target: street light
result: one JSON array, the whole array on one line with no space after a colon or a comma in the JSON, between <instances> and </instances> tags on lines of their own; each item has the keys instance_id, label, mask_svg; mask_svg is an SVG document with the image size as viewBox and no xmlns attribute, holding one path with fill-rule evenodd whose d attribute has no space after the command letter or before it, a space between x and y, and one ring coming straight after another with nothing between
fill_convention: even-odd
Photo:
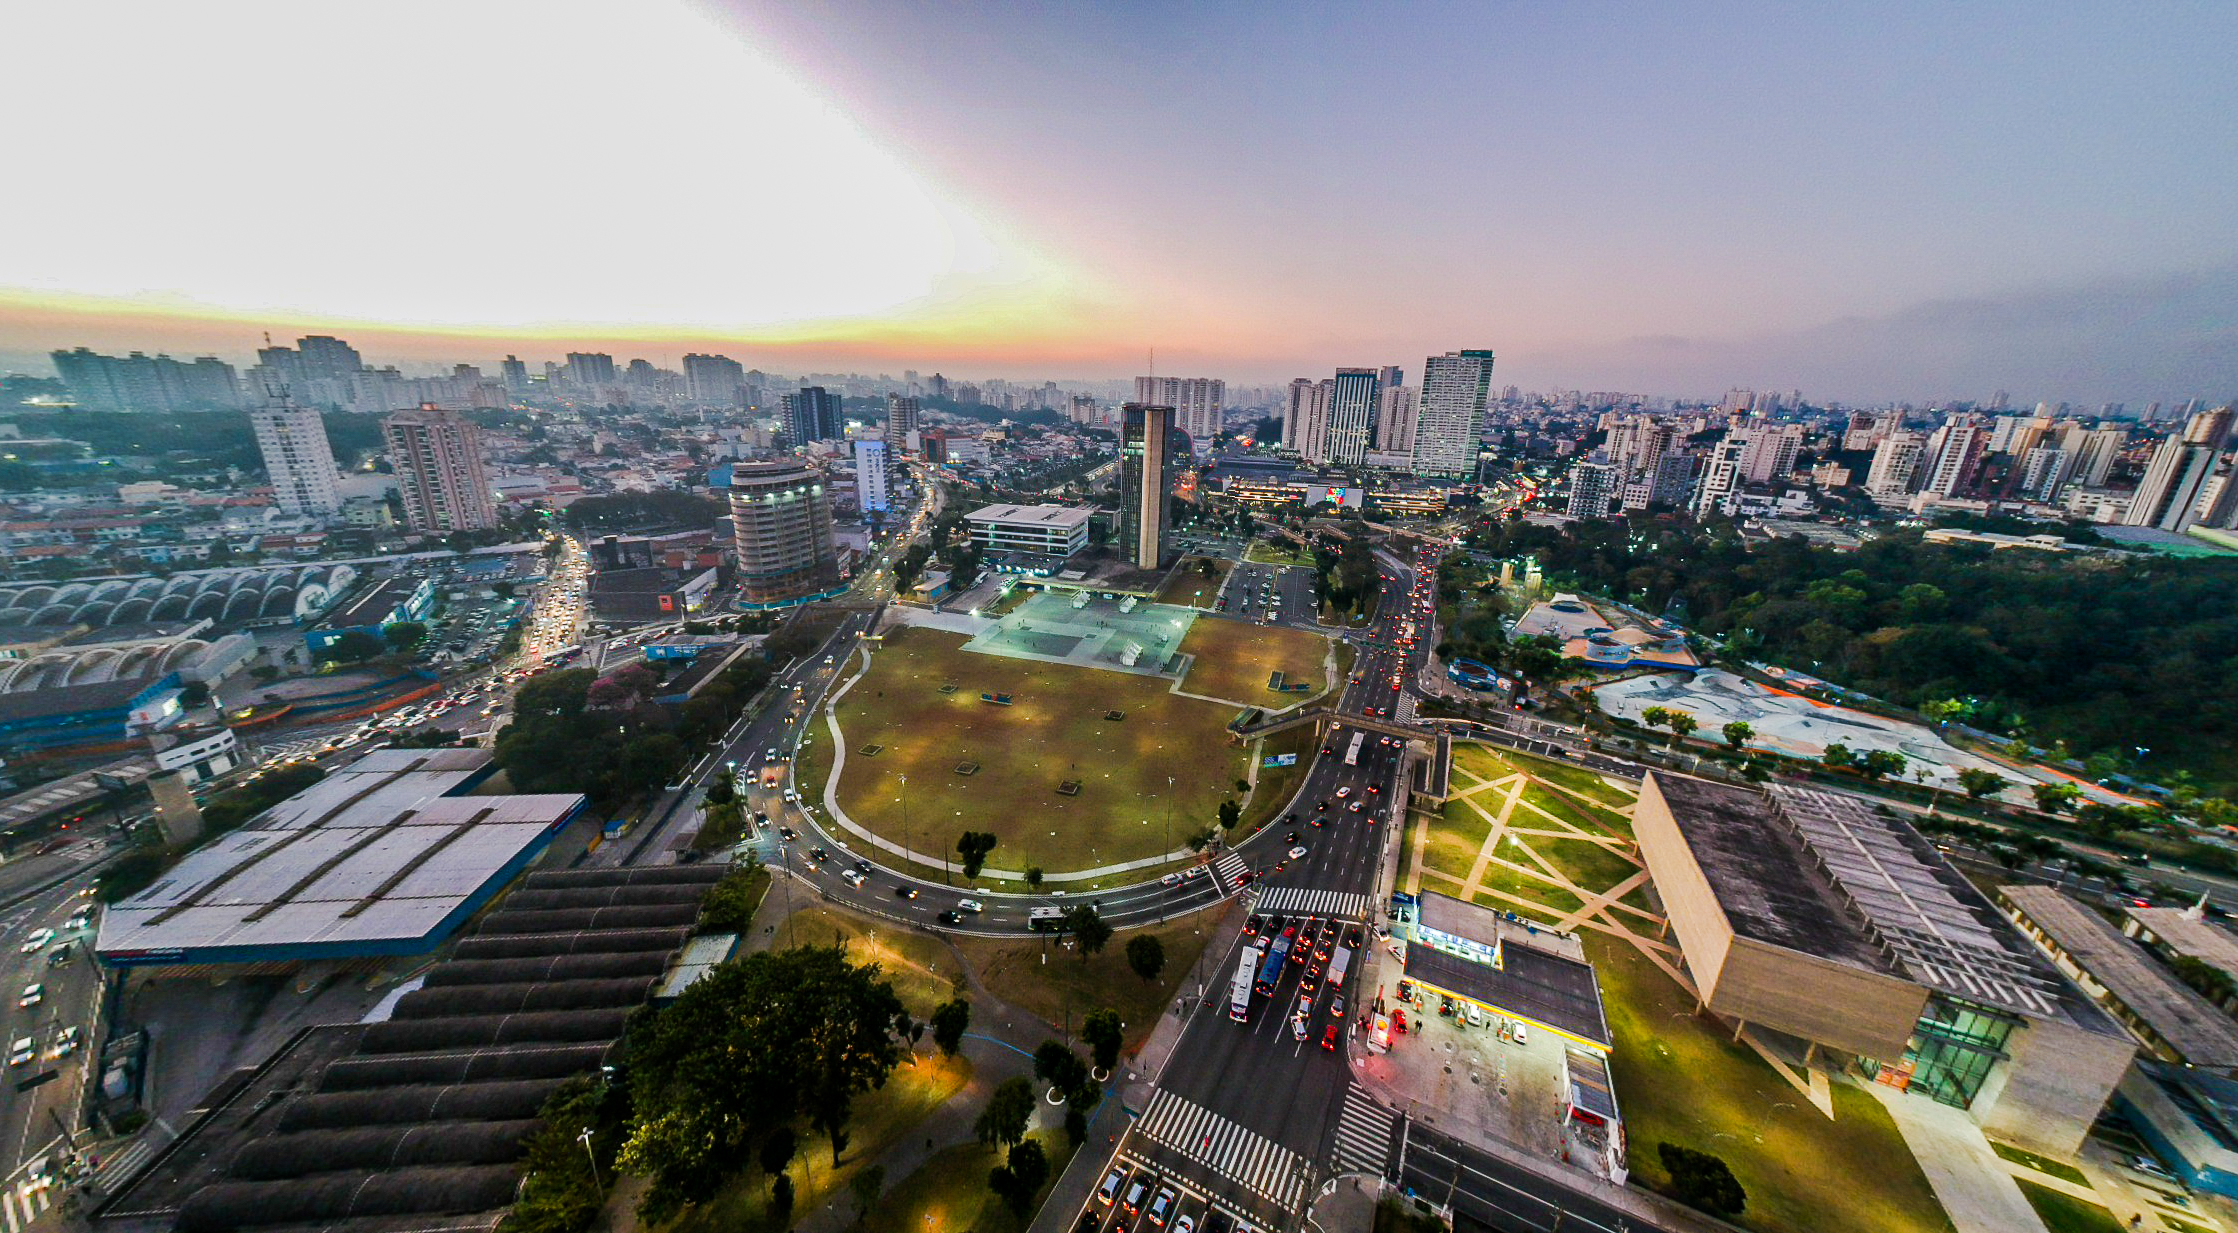
<instances>
[{"instance_id":1,"label":"street light","mask_svg":"<svg viewBox=\"0 0 2238 1233\"><path fill-rule=\"evenodd\" d=\"M592 1128L587 1127L582 1129L577 1138L584 1145L594 1176L594 1182L603 1193L603 1183L600 1176L594 1151L592 1147L592 1139L594 1132Z\"/></svg>"}]
</instances>

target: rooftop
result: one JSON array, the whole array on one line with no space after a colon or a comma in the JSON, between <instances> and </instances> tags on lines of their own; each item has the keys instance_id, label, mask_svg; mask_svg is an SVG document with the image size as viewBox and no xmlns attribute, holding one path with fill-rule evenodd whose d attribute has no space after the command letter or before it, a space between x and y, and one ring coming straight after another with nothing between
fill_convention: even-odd
<instances>
[{"instance_id":1,"label":"rooftop","mask_svg":"<svg viewBox=\"0 0 2238 1233\"><path fill-rule=\"evenodd\" d=\"M1605 1048L1611 1043L1592 966L1516 943L1502 946L1503 967L1494 968L1419 943L1406 946L1405 970L1408 977L1469 998Z\"/></svg>"},{"instance_id":2,"label":"rooftop","mask_svg":"<svg viewBox=\"0 0 2238 1233\"><path fill-rule=\"evenodd\" d=\"M2015 885L1999 887L1999 894L2048 937L2075 964L2189 1064L2224 1069L2238 1067L2238 1022L2176 979L2170 971L2108 921L2053 887Z\"/></svg>"},{"instance_id":3,"label":"rooftop","mask_svg":"<svg viewBox=\"0 0 2238 1233\"><path fill-rule=\"evenodd\" d=\"M372 588L361 593L344 606L329 614L324 624L332 628L343 629L369 626L384 622L394 610L410 598L422 580L416 577L392 576L381 581Z\"/></svg>"},{"instance_id":4,"label":"rooftop","mask_svg":"<svg viewBox=\"0 0 2238 1233\"><path fill-rule=\"evenodd\" d=\"M2185 909L2150 907L2146 908L2130 907L2125 914L2175 953L2197 959L2238 977L2238 939L2225 929L2193 916Z\"/></svg>"},{"instance_id":5,"label":"rooftop","mask_svg":"<svg viewBox=\"0 0 2238 1233\"><path fill-rule=\"evenodd\" d=\"M967 521L986 522L1060 529L1068 529L1085 525L1093 514L1091 509L1052 505L1022 505L999 504L982 507L967 514Z\"/></svg>"}]
</instances>

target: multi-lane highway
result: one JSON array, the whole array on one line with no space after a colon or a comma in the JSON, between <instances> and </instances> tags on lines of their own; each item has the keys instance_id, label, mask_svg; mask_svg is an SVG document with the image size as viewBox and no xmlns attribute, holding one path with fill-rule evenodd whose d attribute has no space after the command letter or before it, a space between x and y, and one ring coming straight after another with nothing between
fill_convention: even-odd
<instances>
[{"instance_id":1,"label":"multi-lane highway","mask_svg":"<svg viewBox=\"0 0 2238 1233\"><path fill-rule=\"evenodd\" d=\"M53 1205L68 1156L69 1133L80 1125L79 1111L93 1073L94 1021L102 981L88 950L99 912L92 899L77 892L91 887L91 876L72 881L70 888L32 897L0 916L0 1043L6 1052L5 1096L0 1098L0 1162L4 1162L4 1190L0 1190L0 1227L11 1232L33 1222Z\"/></svg>"}]
</instances>

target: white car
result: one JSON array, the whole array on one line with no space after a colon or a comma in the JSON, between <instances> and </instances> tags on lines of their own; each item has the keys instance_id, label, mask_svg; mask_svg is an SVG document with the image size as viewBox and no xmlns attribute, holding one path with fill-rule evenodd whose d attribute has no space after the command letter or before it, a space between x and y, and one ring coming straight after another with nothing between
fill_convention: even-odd
<instances>
[{"instance_id":1,"label":"white car","mask_svg":"<svg viewBox=\"0 0 2238 1233\"><path fill-rule=\"evenodd\" d=\"M1351 787L1347 785L1338 787L1335 795L1340 799L1350 796L1351 791Z\"/></svg>"},{"instance_id":2,"label":"white car","mask_svg":"<svg viewBox=\"0 0 2238 1233\"><path fill-rule=\"evenodd\" d=\"M841 877L851 886L859 888L864 885L867 879L860 871L849 869L842 872Z\"/></svg>"},{"instance_id":3,"label":"white car","mask_svg":"<svg viewBox=\"0 0 2238 1233\"><path fill-rule=\"evenodd\" d=\"M1307 855L1307 849L1301 845L1290 849L1287 856L1291 859L1299 859Z\"/></svg>"},{"instance_id":4,"label":"white car","mask_svg":"<svg viewBox=\"0 0 2238 1233\"><path fill-rule=\"evenodd\" d=\"M78 1048L82 1039L82 1028L71 1025L56 1034L49 1052L49 1058L59 1059L71 1056Z\"/></svg>"},{"instance_id":5,"label":"white car","mask_svg":"<svg viewBox=\"0 0 2238 1233\"><path fill-rule=\"evenodd\" d=\"M33 983L25 986L18 1002L19 1009L27 1009L37 1005L43 1000L43 984Z\"/></svg>"},{"instance_id":6,"label":"white car","mask_svg":"<svg viewBox=\"0 0 2238 1233\"><path fill-rule=\"evenodd\" d=\"M41 928L29 934L19 948L19 953L30 954L37 952L49 944L55 936L55 930L48 928Z\"/></svg>"},{"instance_id":7,"label":"white car","mask_svg":"<svg viewBox=\"0 0 2238 1233\"><path fill-rule=\"evenodd\" d=\"M8 1065L12 1067L27 1064L33 1059L36 1053L34 1039L28 1036L14 1040L9 1048Z\"/></svg>"},{"instance_id":8,"label":"white car","mask_svg":"<svg viewBox=\"0 0 2238 1233\"><path fill-rule=\"evenodd\" d=\"M961 912L976 914L984 912L984 906L979 900L967 898L959 901L955 909Z\"/></svg>"},{"instance_id":9,"label":"white car","mask_svg":"<svg viewBox=\"0 0 2238 1233\"><path fill-rule=\"evenodd\" d=\"M1177 872L1170 872L1162 876L1161 881L1161 885L1169 887L1180 885L1183 876Z\"/></svg>"}]
</instances>

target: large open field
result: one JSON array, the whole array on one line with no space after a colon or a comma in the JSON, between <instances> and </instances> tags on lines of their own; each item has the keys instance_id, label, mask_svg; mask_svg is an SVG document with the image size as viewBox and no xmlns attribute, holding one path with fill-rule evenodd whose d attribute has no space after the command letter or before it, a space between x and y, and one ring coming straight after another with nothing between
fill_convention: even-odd
<instances>
[{"instance_id":1,"label":"large open field","mask_svg":"<svg viewBox=\"0 0 2238 1233\"><path fill-rule=\"evenodd\" d=\"M1326 667L1329 639L1311 631L1210 618L1195 620L1179 647L1181 652L1195 657L1182 686L1188 692L1275 710L1322 693L1330 684ZM1278 693L1267 688L1272 672L1283 672L1287 682L1311 685L1307 693Z\"/></svg>"},{"instance_id":2,"label":"large open field","mask_svg":"<svg viewBox=\"0 0 2238 1233\"><path fill-rule=\"evenodd\" d=\"M1154 597L1156 603L1189 606L1206 610L1213 609L1227 575L1233 568L1233 561L1214 557L1186 556ZM1209 563L1212 572L1206 573L1200 562Z\"/></svg>"},{"instance_id":3,"label":"large open field","mask_svg":"<svg viewBox=\"0 0 2238 1233\"><path fill-rule=\"evenodd\" d=\"M963 651L961 635L907 626L889 634L865 675L836 708L848 750L837 799L850 816L876 833L922 852L951 851L962 830L994 832L1000 842L987 864L1012 871L1035 865L1054 873L1150 857L1181 846L1189 831L1213 824L1217 807L1245 772L1245 753L1224 731L1233 712L1222 705L1175 696L1165 679ZM981 702L982 692L1012 695L1009 707ZM1058 794L1067 779L1081 782L1079 795ZM804 792L820 800L821 782L809 782ZM965 762L979 765L969 776L955 770ZM1103 718L1110 709L1125 713L1119 722Z\"/></svg>"},{"instance_id":4,"label":"large open field","mask_svg":"<svg viewBox=\"0 0 2238 1233\"><path fill-rule=\"evenodd\" d=\"M1639 883L1640 864L1632 852L1628 810L1633 793L1583 769L1481 745L1461 743L1454 746L1453 796L1421 832L1419 845L1410 845L1410 871L1419 867L1421 888L1467 899L1572 930L1593 921L1616 928L1653 927ZM1587 910L1594 896L1614 894L1615 904Z\"/></svg>"}]
</instances>

